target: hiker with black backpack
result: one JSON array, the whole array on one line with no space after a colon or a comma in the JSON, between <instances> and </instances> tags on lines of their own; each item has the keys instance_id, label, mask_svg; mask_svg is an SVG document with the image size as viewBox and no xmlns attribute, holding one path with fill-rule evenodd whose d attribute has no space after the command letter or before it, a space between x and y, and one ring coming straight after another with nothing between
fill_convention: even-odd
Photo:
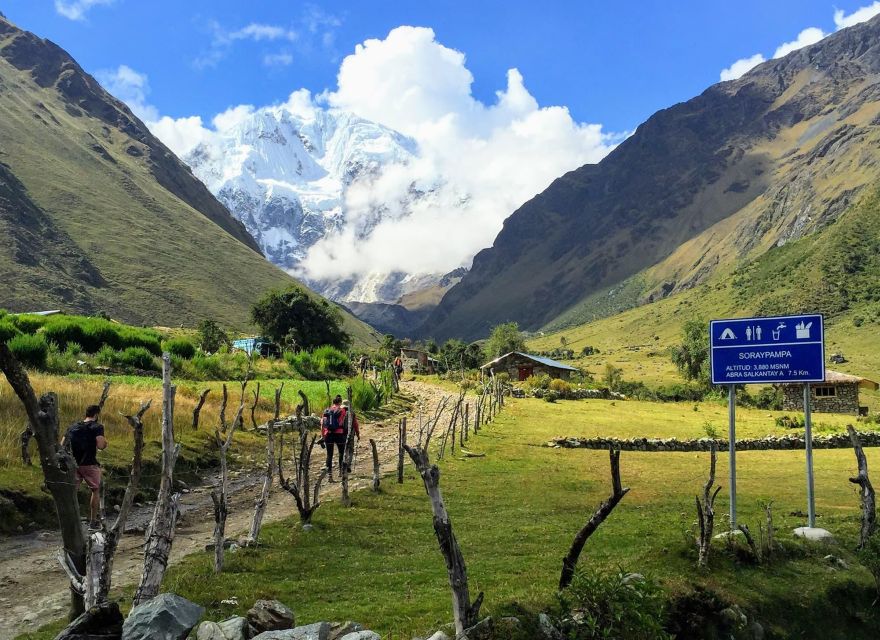
<instances>
[{"instance_id":1,"label":"hiker with black backpack","mask_svg":"<svg viewBox=\"0 0 880 640\"><path fill-rule=\"evenodd\" d=\"M345 449L348 437L347 420L349 408L343 404L342 395L337 395L333 400L333 404L324 411L322 419L322 440L326 448L326 461L325 468L328 472L332 483L332 473L334 450L334 445L338 452L340 474L344 472L345 460ZM354 434L359 440L359 425L356 416L352 410L351 421Z\"/></svg>"},{"instance_id":2,"label":"hiker with black backpack","mask_svg":"<svg viewBox=\"0 0 880 640\"><path fill-rule=\"evenodd\" d=\"M96 455L98 450L104 450L107 446L107 441L104 434L104 427L98 421L100 410L99 405L92 405L86 408L84 419L72 425L66 432L62 441L62 445L70 450L77 464L75 475L77 487L84 481L91 493L90 502L90 513L89 528L94 529L99 528L100 493L102 477L101 468L97 460Z\"/></svg>"}]
</instances>

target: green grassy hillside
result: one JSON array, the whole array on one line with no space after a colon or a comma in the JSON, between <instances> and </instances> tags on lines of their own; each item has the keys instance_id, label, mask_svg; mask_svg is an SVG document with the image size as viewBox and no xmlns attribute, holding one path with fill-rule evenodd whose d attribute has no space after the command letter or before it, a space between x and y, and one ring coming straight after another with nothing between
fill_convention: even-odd
<instances>
[{"instance_id":1,"label":"green grassy hillside","mask_svg":"<svg viewBox=\"0 0 880 640\"><path fill-rule=\"evenodd\" d=\"M682 326L687 320L807 312L825 313L827 327L826 356L841 351L850 362L832 366L836 370L880 380L880 252L880 195L879 191L868 195L820 232L771 250L733 272L718 275L710 282L660 300L602 319L545 333L529 341L531 350L551 350L559 347L564 336L567 348L579 353L587 345L600 349L601 353L576 360L577 364L599 374L607 361L623 368L625 378L657 384L675 381L679 377L669 358L668 348L679 340ZM875 409L880 407L880 396L867 394Z\"/></svg>"},{"instance_id":2,"label":"green grassy hillside","mask_svg":"<svg viewBox=\"0 0 880 640\"><path fill-rule=\"evenodd\" d=\"M0 17L0 232L8 241L0 243L0 307L16 311L53 308L90 314L100 311L130 323L170 326L191 325L209 317L235 329L247 329L249 306L268 289L292 284L296 281L259 255L253 240L192 174L124 105L108 94L58 46L18 29ZM359 342L374 342L375 333L346 312L346 326Z\"/></svg>"}]
</instances>

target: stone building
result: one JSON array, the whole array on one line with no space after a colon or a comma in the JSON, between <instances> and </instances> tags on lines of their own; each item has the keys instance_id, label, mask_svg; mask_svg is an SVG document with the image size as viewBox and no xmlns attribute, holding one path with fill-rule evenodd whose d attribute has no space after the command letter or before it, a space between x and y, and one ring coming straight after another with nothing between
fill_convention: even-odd
<instances>
[{"instance_id":1,"label":"stone building","mask_svg":"<svg viewBox=\"0 0 880 640\"><path fill-rule=\"evenodd\" d=\"M408 348L402 348L400 354L401 359L405 369L414 373L433 374L436 370L437 360L432 357L430 353L420 350Z\"/></svg>"},{"instance_id":2,"label":"stone building","mask_svg":"<svg viewBox=\"0 0 880 640\"><path fill-rule=\"evenodd\" d=\"M548 375L552 378L568 380L573 372L577 373L578 369L550 359L520 352L511 352L485 364L480 368L486 375L492 370L496 374L506 372L510 375L510 379L516 381L522 381L533 375Z\"/></svg>"},{"instance_id":3,"label":"stone building","mask_svg":"<svg viewBox=\"0 0 880 640\"><path fill-rule=\"evenodd\" d=\"M822 413L837 413L858 415L867 413L867 408L859 405L859 389L877 390L880 386L877 382L864 378L832 371L826 369L825 383L811 383L811 411ZM783 409L789 411L803 411L803 384L783 384Z\"/></svg>"}]
</instances>

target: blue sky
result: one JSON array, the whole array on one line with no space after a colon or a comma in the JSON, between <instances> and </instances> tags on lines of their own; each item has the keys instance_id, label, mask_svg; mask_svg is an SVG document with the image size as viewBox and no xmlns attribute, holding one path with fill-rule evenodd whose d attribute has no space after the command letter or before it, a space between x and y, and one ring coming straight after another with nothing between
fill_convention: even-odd
<instances>
[{"instance_id":1,"label":"blue sky","mask_svg":"<svg viewBox=\"0 0 880 640\"><path fill-rule=\"evenodd\" d=\"M335 88L340 61L367 38L384 38L394 26L409 25L433 27L438 42L467 55L467 67L474 76L473 96L486 103L494 102L496 91L505 88L507 69L517 68L540 105L565 105L578 122L601 123L606 131L630 131L654 111L694 96L719 79L719 72L736 60L761 53L768 58L781 43L794 40L808 26L833 32L835 8L849 14L871 0L791 0L720 2L691 1L591 2L512 0L337 2L302 3L278 0L58 0L0 0L0 9L18 25L61 44L91 73L125 65L149 78L149 101L164 116L200 115L206 120L230 106L245 103L261 105L284 100L295 89L306 88L315 93ZM249 25L273 26L278 32L245 31Z\"/></svg>"}]
</instances>

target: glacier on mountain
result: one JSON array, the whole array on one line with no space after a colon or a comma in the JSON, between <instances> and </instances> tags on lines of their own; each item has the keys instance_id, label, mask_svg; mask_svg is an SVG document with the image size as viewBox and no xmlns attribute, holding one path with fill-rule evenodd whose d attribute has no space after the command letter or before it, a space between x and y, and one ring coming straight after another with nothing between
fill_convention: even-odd
<instances>
[{"instance_id":1,"label":"glacier on mountain","mask_svg":"<svg viewBox=\"0 0 880 640\"><path fill-rule=\"evenodd\" d=\"M270 261L303 277L302 264L312 246L320 240L340 231L347 222L346 195L350 187L360 181L372 181L390 166L407 164L415 158L418 151L416 141L391 129L344 111L316 108L297 110L286 104L256 110L235 124L195 147L184 159L196 175L251 233ZM395 273L366 273L329 281L307 280L310 285L329 297L341 301L394 302L402 295L432 284L444 275ZM361 215L357 221L357 234L367 236L384 215L383 207L377 207L367 216ZM424 193L413 188L411 198L424 197Z\"/></svg>"}]
</instances>

